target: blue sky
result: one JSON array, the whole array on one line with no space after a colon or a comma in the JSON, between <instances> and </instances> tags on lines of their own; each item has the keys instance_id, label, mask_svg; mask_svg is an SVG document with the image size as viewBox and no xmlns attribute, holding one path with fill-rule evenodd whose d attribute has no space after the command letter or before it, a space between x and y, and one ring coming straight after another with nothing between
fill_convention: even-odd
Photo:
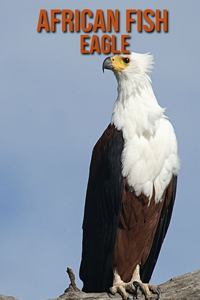
<instances>
[{"instance_id":1,"label":"blue sky","mask_svg":"<svg viewBox=\"0 0 200 300\"><path fill-rule=\"evenodd\" d=\"M0 6L1 43L0 50L0 197L0 294L12 295L21 300L37 300L58 297L70 283L65 272L68 266L74 270L80 288L81 284L78 275L81 253L82 234L81 230L86 189L92 148L110 121L113 104L117 96L117 84L112 72L102 73L101 67L106 55L81 55L80 50L80 33L62 33L58 26L56 33L36 33L37 25L40 9L79 9L90 8L93 12L97 9L119 9L121 14L121 34L125 34L125 9L167 9L169 13L169 33L138 33L133 29L131 36L131 51L144 53L149 52L154 55L154 69L151 75L154 91L161 106L167 107L166 114L174 126L178 139L181 164L175 208L171 224L151 281L158 284L178 275L200 268L200 245L199 236L200 220L199 216L200 206L199 193L200 143L199 98L200 59L199 16L200 2L196 0L186 1L158 1L111 1L74 1L69 3L63 0L9 1L2 0Z\"/></svg>"}]
</instances>

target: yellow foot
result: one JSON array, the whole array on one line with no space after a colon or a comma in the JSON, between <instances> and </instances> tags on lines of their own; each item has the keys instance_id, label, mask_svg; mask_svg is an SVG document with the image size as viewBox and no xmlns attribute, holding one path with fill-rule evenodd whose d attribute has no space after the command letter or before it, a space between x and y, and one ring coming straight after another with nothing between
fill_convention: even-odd
<instances>
[{"instance_id":1,"label":"yellow foot","mask_svg":"<svg viewBox=\"0 0 200 300\"><path fill-rule=\"evenodd\" d=\"M121 281L117 283L115 283L110 289L110 291L114 296L117 292L118 293L122 296L123 300L131 300L128 294L128 293L132 294L135 293L135 288L132 282L126 283L122 281Z\"/></svg>"},{"instance_id":2,"label":"yellow foot","mask_svg":"<svg viewBox=\"0 0 200 300\"><path fill-rule=\"evenodd\" d=\"M161 292L160 288L154 285L144 283L135 281L134 280L133 285L135 289L136 297L135 299L139 299L137 298L139 289L145 297L145 300L151 300L155 299L158 300L160 297ZM156 294L156 298L153 298L152 296L152 292L155 296Z\"/></svg>"}]
</instances>

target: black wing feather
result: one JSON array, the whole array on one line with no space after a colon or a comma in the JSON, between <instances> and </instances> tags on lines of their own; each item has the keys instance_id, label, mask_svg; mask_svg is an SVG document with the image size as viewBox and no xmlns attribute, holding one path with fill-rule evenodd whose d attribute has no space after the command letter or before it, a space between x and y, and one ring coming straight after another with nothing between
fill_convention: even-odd
<instances>
[{"instance_id":1,"label":"black wing feather","mask_svg":"<svg viewBox=\"0 0 200 300\"><path fill-rule=\"evenodd\" d=\"M118 227L120 211L120 201L123 183L123 178L121 172L121 155L124 143L123 139L122 132L117 130L113 125L109 125L93 149L93 153L90 168L89 180L87 189L83 227L83 233L82 258L80 270L80 277L83 282L83 291L88 292L97 292L108 291L110 286L112 285L113 275L111 265L114 249L117 227Z\"/></svg>"},{"instance_id":2,"label":"black wing feather","mask_svg":"<svg viewBox=\"0 0 200 300\"><path fill-rule=\"evenodd\" d=\"M143 267L141 267L140 273L142 282L149 282L153 272L156 263L160 252L161 247L167 232L171 218L172 214L172 212L175 200L177 183L177 176L173 176L172 194L170 202L167 208L166 208L164 204L161 214L161 215L158 226L156 232L153 244L148 258Z\"/></svg>"}]
</instances>

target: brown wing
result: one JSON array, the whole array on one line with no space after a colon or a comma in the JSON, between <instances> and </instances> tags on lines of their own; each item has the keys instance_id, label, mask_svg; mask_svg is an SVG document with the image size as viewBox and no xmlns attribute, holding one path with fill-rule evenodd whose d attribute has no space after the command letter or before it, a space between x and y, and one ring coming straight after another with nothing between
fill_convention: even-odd
<instances>
[{"instance_id":1,"label":"brown wing","mask_svg":"<svg viewBox=\"0 0 200 300\"><path fill-rule=\"evenodd\" d=\"M123 178L121 172L121 154L124 142L122 132L117 130L113 125L109 125L95 146L93 152L90 168L89 180L87 190L84 216L83 227L83 234L82 257L80 272L80 277L83 282L83 291L88 292L99 292L108 291L110 286L112 285L113 274L111 266L115 242L116 234L119 222L121 202L120 202L123 183Z\"/></svg>"},{"instance_id":2,"label":"brown wing","mask_svg":"<svg viewBox=\"0 0 200 300\"><path fill-rule=\"evenodd\" d=\"M119 227L117 233L112 267L117 267L118 272L124 282L129 282L137 264L140 264L141 268L141 278L143 282L149 282L152 273L160 251L170 220L175 197L175 186L176 178L173 177L168 187L164 193L162 202L155 204L154 195L149 205L149 198L148 198L142 194L137 197L130 190L126 183L126 179L124 179L122 196L121 200L122 204Z\"/></svg>"}]
</instances>

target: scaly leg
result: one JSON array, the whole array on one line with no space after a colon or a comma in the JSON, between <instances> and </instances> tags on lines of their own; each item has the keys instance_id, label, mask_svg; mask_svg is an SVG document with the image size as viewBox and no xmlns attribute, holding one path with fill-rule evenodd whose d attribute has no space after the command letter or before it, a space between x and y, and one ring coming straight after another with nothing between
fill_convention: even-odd
<instances>
[{"instance_id":1,"label":"scaly leg","mask_svg":"<svg viewBox=\"0 0 200 300\"><path fill-rule=\"evenodd\" d=\"M132 294L136 294L136 298L137 300L138 290L141 290L145 297L145 300L151 300L151 294L157 294L157 300L159 299L161 291L160 290L157 286L149 284L143 283L140 278L140 267L141 266L137 265L135 270L133 273L131 280L127 283L123 282L120 276L117 271L117 269L114 269L114 276L113 285L110 289L110 290L112 294L116 294L117 292L122 296L123 300L128 300L130 299L127 292L131 293Z\"/></svg>"},{"instance_id":2,"label":"scaly leg","mask_svg":"<svg viewBox=\"0 0 200 300\"><path fill-rule=\"evenodd\" d=\"M118 293L122 296L123 300L130 300L129 296L128 296L127 292L132 293L136 292L135 291L135 286L134 288L133 283L132 279L131 281L127 283L123 282L119 274L118 273L116 267L114 270L114 274L113 285L110 289L111 293L114 294Z\"/></svg>"}]
</instances>

